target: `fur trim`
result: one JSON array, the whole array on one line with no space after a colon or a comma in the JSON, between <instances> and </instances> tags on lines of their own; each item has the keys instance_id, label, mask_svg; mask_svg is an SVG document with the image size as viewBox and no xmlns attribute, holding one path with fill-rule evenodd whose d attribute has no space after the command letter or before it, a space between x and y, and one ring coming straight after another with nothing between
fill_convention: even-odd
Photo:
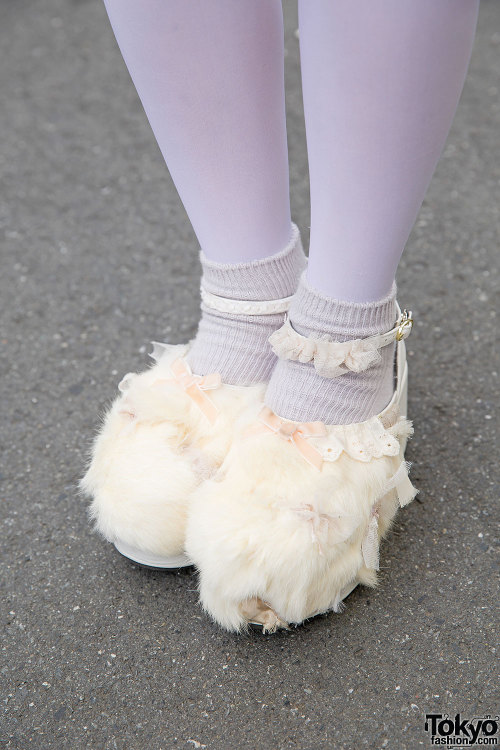
<instances>
[{"instance_id":1,"label":"fur trim","mask_svg":"<svg viewBox=\"0 0 500 750\"><path fill-rule=\"evenodd\" d=\"M89 468L81 482L82 490L92 498L90 513L97 529L112 543L118 539L137 548L161 555L179 555L183 550L189 498L200 482L214 474L228 452L236 419L241 412L262 401L264 385L243 387L222 385L209 393L219 413L212 425L193 400L172 378L170 367L174 361L186 353L186 346L155 345L154 356L156 364L141 374L129 373L120 383L121 393L108 412L93 446Z\"/></svg>"},{"instance_id":2,"label":"fur trim","mask_svg":"<svg viewBox=\"0 0 500 750\"><path fill-rule=\"evenodd\" d=\"M379 540L386 534L399 506L395 476L400 483L402 478L401 465L406 472L399 440L412 432L408 420L399 419L389 428L385 428L379 417L358 425L327 427L328 437L313 439L325 458L321 471L306 462L292 442L270 432L238 438L217 474L193 492L187 528L186 551L200 571L200 596L203 607L224 628L237 631L247 626L249 602L265 602L271 622L300 623L313 616L340 607L341 594L354 580L375 585Z\"/></svg>"}]
</instances>

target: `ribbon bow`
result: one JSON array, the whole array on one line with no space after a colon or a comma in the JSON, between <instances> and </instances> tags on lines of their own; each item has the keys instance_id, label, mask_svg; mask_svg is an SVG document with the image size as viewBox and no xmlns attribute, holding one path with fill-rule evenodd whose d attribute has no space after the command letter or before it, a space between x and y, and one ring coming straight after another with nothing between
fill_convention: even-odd
<instances>
[{"instance_id":1,"label":"ribbon bow","mask_svg":"<svg viewBox=\"0 0 500 750\"><path fill-rule=\"evenodd\" d=\"M308 438L315 437L323 437L327 435L326 426L321 422L317 422L299 423L287 421L279 417L269 407L264 407L259 414L259 422L267 429L283 438L293 443L298 449L307 462L321 471L323 460L321 453L309 443L307 442Z\"/></svg>"},{"instance_id":2,"label":"ribbon bow","mask_svg":"<svg viewBox=\"0 0 500 750\"><path fill-rule=\"evenodd\" d=\"M381 358L378 349L381 345L378 337L371 337L367 339L358 339L341 342L332 341L330 336L324 335L316 339L303 336L294 330L288 317L283 325L268 338L274 351L281 359L291 359L304 363L313 361L315 369L320 375L330 378L337 377L349 371L358 372L364 371L378 362Z\"/></svg>"},{"instance_id":3,"label":"ribbon bow","mask_svg":"<svg viewBox=\"0 0 500 750\"><path fill-rule=\"evenodd\" d=\"M306 522L311 522L311 535L312 541L318 544L320 554L324 556L323 544L327 541L329 527L330 521L339 520L335 517L325 513L321 513L310 503L306 503L299 507L289 509L302 516Z\"/></svg>"},{"instance_id":4,"label":"ribbon bow","mask_svg":"<svg viewBox=\"0 0 500 750\"><path fill-rule=\"evenodd\" d=\"M194 402L197 406L207 418L212 425L215 421L219 411L217 407L204 391L216 389L221 385L221 377L219 373L211 373L204 376L194 375L186 361L180 357L171 364L170 369L176 382Z\"/></svg>"}]
</instances>

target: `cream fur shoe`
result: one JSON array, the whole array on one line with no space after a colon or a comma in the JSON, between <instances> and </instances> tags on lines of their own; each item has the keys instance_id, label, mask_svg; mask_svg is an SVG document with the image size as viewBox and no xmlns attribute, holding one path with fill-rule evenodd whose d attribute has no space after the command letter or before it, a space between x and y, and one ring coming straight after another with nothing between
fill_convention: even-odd
<instances>
[{"instance_id":1,"label":"cream fur shoe","mask_svg":"<svg viewBox=\"0 0 500 750\"><path fill-rule=\"evenodd\" d=\"M200 572L200 599L205 610L225 629L238 631L254 623L271 632L330 610L339 611L341 601L360 583L375 586L379 543L387 532L399 508L410 502L416 493L409 480L404 455L407 440L413 430L406 416L407 392L407 367L404 341L412 327L411 314L403 313L392 331L360 341L339 344L322 341L317 350L323 368L327 365L339 376L343 371L364 369L376 360L378 349L396 340L396 388L390 404L378 415L358 424L331 426L318 422L304 424L281 419L270 410L254 403L240 416L233 444L219 471L192 494L185 547ZM310 353L314 340L294 341L291 349L286 325L273 336L277 352L284 346L290 359L294 347L298 358L306 342Z\"/></svg>"},{"instance_id":2,"label":"cream fur shoe","mask_svg":"<svg viewBox=\"0 0 500 750\"><path fill-rule=\"evenodd\" d=\"M140 374L128 373L119 385L120 394L106 415L93 447L89 468L81 482L81 489L92 498L90 513L97 529L125 556L136 562L153 567L174 568L192 564L184 548L188 508L192 493L219 469L230 448L235 424L243 413L257 411L262 404L266 385L235 386L222 383L218 372L202 377L192 373L185 359L191 345L179 346L154 344L154 367ZM215 309L245 315L262 315L286 312L292 298L251 302L225 299L201 290L204 304Z\"/></svg>"}]
</instances>

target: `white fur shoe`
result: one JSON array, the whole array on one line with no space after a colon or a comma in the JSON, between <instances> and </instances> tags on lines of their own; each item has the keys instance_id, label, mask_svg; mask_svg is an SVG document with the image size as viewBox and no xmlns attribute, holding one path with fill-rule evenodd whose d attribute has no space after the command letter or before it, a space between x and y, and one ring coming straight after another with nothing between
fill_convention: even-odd
<instances>
[{"instance_id":1,"label":"white fur shoe","mask_svg":"<svg viewBox=\"0 0 500 750\"><path fill-rule=\"evenodd\" d=\"M336 369L364 369L374 362L374 356L363 355L397 340L397 384L392 400L381 414L361 423L330 427L319 422L303 424L284 420L254 402L241 416L232 447L218 472L192 493L185 548L200 572L200 597L203 607L225 629L237 631L255 623L269 633L330 610L339 611L341 602L359 583L375 586L379 543L388 530L398 508L410 502L416 493L409 480L403 452L413 427L406 418L407 368L404 340L412 328L411 314L403 313L393 331L349 346L342 344L342 363ZM339 346L332 342L327 352L322 341L322 362L338 360Z\"/></svg>"},{"instance_id":2,"label":"white fur shoe","mask_svg":"<svg viewBox=\"0 0 500 750\"><path fill-rule=\"evenodd\" d=\"M203 376L193 375L185 359L190 345L178 346L155 344L152 356L156 363L151 369L140 374L128 373L118 385L121 393L109 410L93 446L90 465L81 483L82 490L92 498L90 513L98 530L124 555L134 561L150 567L176 568L192 564L184 549L188 507L192 493L218 470L230 448L234 425L242 413L261 408L266 385L235 386L222 383L218 372ZM230 306L232 314L253 315L274 314L288 309L292 297L277 300L252 302L229 300L201 290L205 305L224 311Z\"/></svg>"},{"instance_id":3,"label":"white fur shoe","mask_svg":"<svg viewBox=\"0 0 500 750\"><path fill-rule=\"evenodd\" d=\"M94 443L90 466L81 483L82 489L93 498L90 512L98 530L126 557L149 567L176 568L191 564L184 552L185 531L189 498L198 485L217 470L229 450L235 418L245 410L261 403L265 385L239 387L222 384L217 373L203 377L193 376L184 358L189 347L155 344L152 356L157 362L151 369L140 374L129 373L120 383L120 394L106 415L102 428Z\"/></svg>"}]
</instances>

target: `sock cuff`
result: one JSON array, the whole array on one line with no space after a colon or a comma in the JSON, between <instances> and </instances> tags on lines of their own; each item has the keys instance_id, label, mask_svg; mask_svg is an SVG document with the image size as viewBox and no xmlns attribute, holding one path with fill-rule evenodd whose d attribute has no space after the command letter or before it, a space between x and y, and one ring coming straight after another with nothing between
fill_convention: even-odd
<instances>
[{"instance_id":1,"label":"sock cuff","mask_svg":"<svg viewBox=\"0 0 500 750\"><path fill-rule=\"evenodd\" d=\"M286 247L274 255L253 261L235 264L223 264L209 260L201 250L200 257L203 272L202 279L202 285L208 292L231 299L255 301L278 299L293 295L296 291L300 276L306 266L306 258L303 251L299 229L296 225L292 223L290 233L290 239Z\"/></svg>"},{"instance_id":2,"label":"sock cuff","mask_svg":"<svg viewBox=\"0 0 500 750\"><path fill-rule=\"evenodd\" d=\"M306 272L303 272L289 312L289 317L294 329L302 335L307 336L329 335L340 341L352 338L363 338L390 330L394 323L396 316L396 297L397 287L395 281L386 296L379 300L364 303L339 300L327 296L311 287L306 277Z\"/></svg>"}]
</instances>

